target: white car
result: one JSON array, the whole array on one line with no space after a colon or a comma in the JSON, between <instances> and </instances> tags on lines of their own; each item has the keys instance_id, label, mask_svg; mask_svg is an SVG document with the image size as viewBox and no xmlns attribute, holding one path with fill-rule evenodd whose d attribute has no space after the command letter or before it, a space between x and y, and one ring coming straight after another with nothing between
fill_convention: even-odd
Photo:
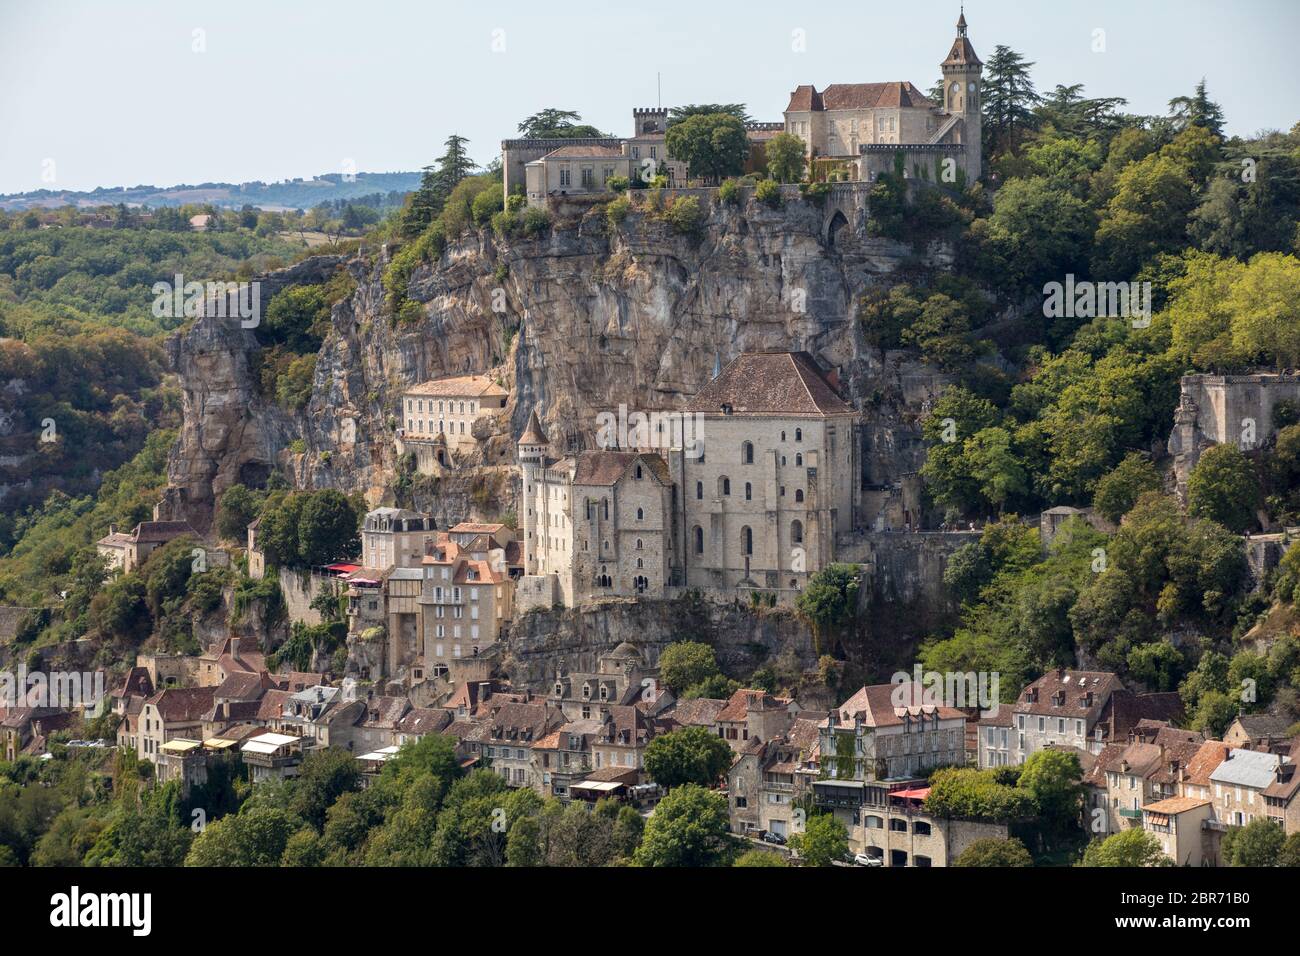
<instances>
[{"instance_id":1,"label":"white car","mask_svg":"<svg viewBox=\"0 0 1300 956\"><path fill-rule=\"evenodd\" d=\"M883 858L870 856L864 853L859 853L854 856L853 860L854 866L875 867L883 867Z\"/></svg>"}]
</instances>

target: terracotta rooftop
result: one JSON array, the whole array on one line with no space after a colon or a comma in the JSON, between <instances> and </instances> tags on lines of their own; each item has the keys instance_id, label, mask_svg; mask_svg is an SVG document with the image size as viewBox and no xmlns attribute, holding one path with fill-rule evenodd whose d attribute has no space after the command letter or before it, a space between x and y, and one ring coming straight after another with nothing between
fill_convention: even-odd
<instances>
[{"instance_id":1,"label":"terracotta rooftop","mask_svg":"<svg viewBox=\"0 0 1300 956\"><path fill-rule=\"evenodd\" d=\"M686 412L719 414L729 407L731 414L821 417L856 413L853 407L843 400L811 355L806 352L747 352L728 363L716 377L702 388L688 405Z\"/></svg>"},{"instance_id":2,"label":"terracotta rooftop","mask_svg":"<svg viewBox=\"0 0 1300 956\"><path fill-rule=\"evenodd\" d=\"M1144 811L1169 815L1173 815L1193 809L1197 807L1209 805L1210 800L1187 797L1171 797L1140 807Z\"/></svg>"},{"instance_id":3,"label":"terracotta rooftop","mask_svg":"<svg viewBox=\"0 0 1300 956\"><path fill-rule=\"evenodd\" d=\"M964 720L965 716L961 711L951 707L922 704L917 706L896 707L894 691L898 690L904 702L915 700L924 700L924 689L914 683L900 684L889 683L863 687L834 711L841 726L852 726L859 715L867 727L895 726L904 723L904 716L918 717L922 716Z\"/></svg>"}]
</instances>

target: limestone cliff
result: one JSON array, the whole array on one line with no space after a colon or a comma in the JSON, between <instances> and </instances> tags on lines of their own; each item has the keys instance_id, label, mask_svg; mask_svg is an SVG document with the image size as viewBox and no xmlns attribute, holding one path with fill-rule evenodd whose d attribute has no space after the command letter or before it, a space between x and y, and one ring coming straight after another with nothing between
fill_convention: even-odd
<instances>
[{"instance_id":1,"label":"limestone cliff","mask_svg":"<svg viewBox=\"0 0 1300 956\"><path fill-rule=\"evenodd\" d=\"M203 318L169 342L169 358L183 388L185 423L171 459L167 494L159 511L207 527L216 498L234 482L258 482L278 468L299 488L329 487L364 492L370 501L392 500L398 462L393 443L399 392L410 383L469 371L494 375L511 392L511 401L468 466L424 489L419 502L447 520L493 516L511 508L513 441L535 404L553 440L562 447L591 447L598 413L626 404L630 410L679 408L725 362L742 350L803 348L837 372L850 399L865 411L863 481L878 488L916 471L923 457L917 420L942 383L937 374L902 354L868 348L856 319L856 299L867 286L948 263L943 248L918 255L909 245L866 237L862 209L845 217L833 199L824 206L791 197L781 210L749 203L710 208L700 236L680 235L659 218L634 211L617 229L609 227L599 209L559 220L545 238L502 241L486 230L470 232L448 246L440 260L415 271L407 293L423 310L419 321L398 323L384 304L383 272L390 250L345 263L359 283L354 295L333 307L332 328L318 355L312 397L303 412L293 414L260 395L253 375L256 335L227 320ZM318 281L341 263L323 256L263 279L262 307L289 282Z\"/></svg>"}]
</instances>

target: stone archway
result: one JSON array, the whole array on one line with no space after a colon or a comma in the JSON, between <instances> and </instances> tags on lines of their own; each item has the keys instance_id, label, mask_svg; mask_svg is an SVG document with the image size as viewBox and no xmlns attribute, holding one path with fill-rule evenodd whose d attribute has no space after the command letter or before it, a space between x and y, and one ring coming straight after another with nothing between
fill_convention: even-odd
<instances>
[{"instance_id":1,"label":"stone archway","mask_svg":"<svg viewBox=\"0 0 1300 956\"><path fill-rule=\"evenodd\" d=\"M836 209L834 213L830 218L826 228L825 239L825 244L828 251L833 251L840 233L849 224L847 218L842 210Z\"/></svg>"}]
</instances>

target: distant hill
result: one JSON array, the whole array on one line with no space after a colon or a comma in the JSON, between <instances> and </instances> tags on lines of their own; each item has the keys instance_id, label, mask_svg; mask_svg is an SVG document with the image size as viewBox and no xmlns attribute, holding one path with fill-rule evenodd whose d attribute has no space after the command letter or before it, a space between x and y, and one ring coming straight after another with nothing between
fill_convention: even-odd
<instances>
[{"instance_id":1,"label":"distant hill","mask_svg":"<svg viewBox=\"0 0 1300 956\"><path fill-rule=\"evenodd\" d=\"M380 193L407 193L418 187L421 172L356 173L346 181L342 173L331 173L308 179L297 179L273 183L254 181L240 184L222 183L183 184L167 187L144 185L129 187L102 187L92 191L46 190L0 195L0 209L10 211L71 205L89 207L123 203L129 206L178 206L193 203L209 203L219 207L237 209L247 205L269 210L308 209L321 203L355 199Z\"/></svg>"}]
</instances>

